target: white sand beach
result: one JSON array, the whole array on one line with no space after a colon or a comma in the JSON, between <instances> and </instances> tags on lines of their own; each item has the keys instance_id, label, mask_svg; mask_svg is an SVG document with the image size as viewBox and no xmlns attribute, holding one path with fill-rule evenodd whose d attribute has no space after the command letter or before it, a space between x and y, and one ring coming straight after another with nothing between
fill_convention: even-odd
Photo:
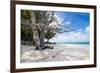
<instances>
[{"instance_id":1,"label":"white sand beach","mask_svg":"<svg viewBox=\"0 0 100 73\"><path fill-rule=\"evenodd\" d=\"M89 48L75 45L63 44L50 44L51 47L52 45L54 49L45 49L41 51L39 50L34 50L36 49L32 46L21 45L21 63L36 62L42 62L57 61L75 61L84 60L88 60L89 58Z\"/></svg>"}]
</instances>

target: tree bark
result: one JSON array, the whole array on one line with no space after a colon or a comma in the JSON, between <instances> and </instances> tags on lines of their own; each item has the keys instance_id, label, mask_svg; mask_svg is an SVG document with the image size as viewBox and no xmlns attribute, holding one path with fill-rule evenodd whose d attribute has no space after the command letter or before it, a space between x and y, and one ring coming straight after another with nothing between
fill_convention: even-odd
<instances>
[{"instance_id":1,"label":"tree bark","mask_svg":"<svg viewBox=\"0 0 100 73\"><path fill-rule=\"evenodd\" d=\"M36 22L36 16L34 12L33 11L29 11L30 13L31 19L31 23L33 35L33 39L35 44L35 48L37 49L41 49L40 46L40 41L39 37L38 28Z\"/></svg>"},{"instance_id":2,"label":"tree bark","mask_svg":"<svg viewBox=\"0 0 100 73\"><path fill-rule=\"evenodd\" d=\"M40 43L39 34L37 30L34 30L33 33L33 39L35 44L35 48L41 50Z\"/></svg>"},{"instance_id":3,"label":"tree bark","mask_svg":"<svg viewBox=\"0 0 100 73\"><path fill-rule=\"evenodd\" d=\"M40 35L40 46L42 50L45 46L44 39L44 32L41 32Z\"/></svg>"}]
</instances>

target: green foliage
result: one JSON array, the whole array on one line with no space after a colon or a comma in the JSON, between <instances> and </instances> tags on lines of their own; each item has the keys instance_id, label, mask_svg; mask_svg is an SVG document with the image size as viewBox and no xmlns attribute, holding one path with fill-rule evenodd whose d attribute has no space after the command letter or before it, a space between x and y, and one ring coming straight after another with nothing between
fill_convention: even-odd
<instances>
[{"instance_id":1,"label":"green foliage","mask_svg":"<svg viewBox=\"0 0 100 73\"><path fill-rule=\"evenodd\" d=\"M45 33L45 37L47 40L47 42L50 42L48 41L56 35L56 33L55 32L50 29L51 30L49 30Z\"/></svg>"},{"instance_id":2,"label":"green foliage","mask_svg":"<svg viewBox=\"0 0 100 73\"><path fill-rule=\"evenodd\" d=\"M31 28L29 27L21 27L21 40L28 41L32 41L33 40L32 35L33 33Z\"/></svg>"},{"instance_id":3,"label":"green foliage","mask_svg":"<svg viewBox=\"0 0 100 73\"><path fill-rule=\"evenodd\" d=\"M33 35L32 30L29 24L25 24L25 21L23 24L22 20L24 19L25 20L30 20L30 16L31 18L29 11L27 10L21 10L21 40L26 41L30 41L31 39L31 42L33 38L32 37L32 33Z\"/></svg>"},{"instance_id":4,"label":"green foliage","mask_svg":"<svg viewBox=\"0 0 100 73\"><path fill-rule=\"evenodd\" d=\"M25 23L26 20L30 20L31 20L31 16L29 10L21 10L21 23L22 21L21 25L21 40L24 40L25 41L29 40L33 41L33 35L31 35L35 32L33 32L31 27ZM45 24L46 25L48 25L52 22L54 17L52 16L54 16L54 12L46 11L33 11L35 14L36 19L36 23L40 23L41 22ZM52 32L54 31L50 29L46 31L48 32L45 33L45 37L48 41L53 37L55 37L53 36L57 33ZM22 19L24 19L25 21L24 22L23 24ZM44 27L43 26L43 28L44 28Z\"/></svg>"},{"instance_id":5,"label":"green foliage","mask_svg":"<svg viewBox=\"0 0 100 73\"><path fill-rule=\"evenodd\" d=\"M26 19L30 19L31 15L30 17L30 14L28 10L21 10L21 18Z\"/></svg>"}]
</instances>

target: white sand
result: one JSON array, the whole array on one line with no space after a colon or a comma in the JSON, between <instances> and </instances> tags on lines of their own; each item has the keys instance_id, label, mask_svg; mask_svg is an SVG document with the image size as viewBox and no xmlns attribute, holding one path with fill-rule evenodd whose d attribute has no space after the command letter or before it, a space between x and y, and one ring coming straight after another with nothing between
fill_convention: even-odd
<instances>
[{"instance_id":1,"label":"white sand","mask_svg":"<svg viewBox=\"0 0 100 73\"><path fill-rule=\"evenodd\" d=\"M89 48L84 47L75 45L62 44L58 45L60 44L52 44L51 46L55 47L53 48L55 49L46 49L41 51L37 50L34 50L36 49L32 46L23 46L25 45L21 46L21 61L22 63L31 62L41 62L56 61L69 61L74 60L72 61L79 60L88 60L89 58Z\"/></svg>"}]
</instances>

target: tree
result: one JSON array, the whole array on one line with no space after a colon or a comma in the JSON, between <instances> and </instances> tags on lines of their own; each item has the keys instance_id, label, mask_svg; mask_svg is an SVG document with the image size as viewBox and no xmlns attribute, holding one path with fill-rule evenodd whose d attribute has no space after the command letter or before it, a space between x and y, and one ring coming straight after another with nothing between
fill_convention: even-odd
<instances>
[{"instance_id":1,"label":"tree","mask_svg":"<svg viewBox=\"0 0 100 73\"><path fill-rule=\"evenodd\" d=\"M31 20L32 23L31 24L32 29L33 33L33 39L35 40L35 44L36 48L41 50L42 49L45 47L44 42L45 34L49 29L49 27L48 27L50 23L52 23L54 19L53 15L54 17L54 12L42 11L28 11L30 12Z\"/></svg>"},{"instance_id":2,"label":"tree","mask_svg":"<svg viewBox=\"0 0 100 73\"><path fill-rule=\"evenodd\" d=\"M66 26L67 30L68 29L67 31L65 30L63 31L62 27L66 27L61 25L59 24L61 23L58 23L57 19L54 15L54 12L52 11L40 11L26 10L22 10L21 15L21 24L25 24L21 26L25 27L23 26L28 27L24 29L25 31L24 30L25 34L29 33L29 32L33 33L31 34L33 38L33 40L35 44L36 49L42 50L45 46L44 41L45 37L48 41L53 37L54 37L54 35L58 32L63 33L61 32L66 32L70 30L68 28L70 28ZM56 26L51 26L51 24L52 24L55 23L58 25ZM27 28L29 27L31 31L28 32L28 29ZM59 27L61 28L57 27L57 26L61 26Z\"/></svg>"}]
</instances>

